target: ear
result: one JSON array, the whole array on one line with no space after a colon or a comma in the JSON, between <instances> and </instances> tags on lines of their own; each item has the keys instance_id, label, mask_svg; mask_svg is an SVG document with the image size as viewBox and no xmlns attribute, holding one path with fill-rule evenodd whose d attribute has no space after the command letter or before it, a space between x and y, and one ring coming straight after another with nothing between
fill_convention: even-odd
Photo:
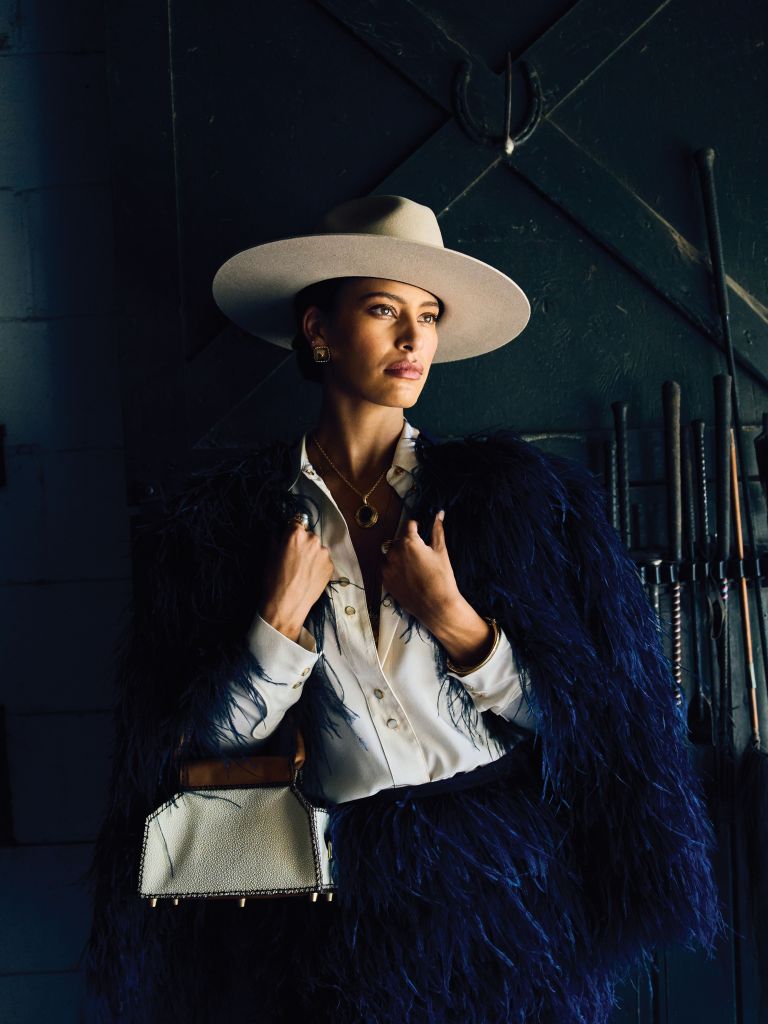
<instances>
[{"instance_id":1,"label":"ear","mask_svg":"<svg viewBox=\"0 0 768 1024\"><path fill-rule=\"evenodd\" d=\"M322 329L323 325L322 312L317 305L310 305L305 309L301 322L302 330L305 338L310 347L314 347L314 344L326 344Z\"/></svg>"}]
</instances>

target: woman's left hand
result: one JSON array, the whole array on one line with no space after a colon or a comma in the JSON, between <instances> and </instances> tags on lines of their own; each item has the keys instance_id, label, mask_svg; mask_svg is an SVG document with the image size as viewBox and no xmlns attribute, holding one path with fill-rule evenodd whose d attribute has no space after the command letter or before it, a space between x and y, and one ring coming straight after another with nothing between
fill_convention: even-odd
<instances>
[{"instance_id":1,"label":"woman's left hand","mask_svg":"<svg viewBox=\"0 0 768 1024\"><path fill-rule=\"evenodd\" d=\"M418 532L418 522L414 519L407 520L401 533L393 540L383 542L383 547L388 547L387 554L382 553L382 581L385 587L397 600L402 608L413 615L429 629L438 622L449 608L462 600L451 564L445 541L443 522L437 513L433 524L430 544L425 543Z\"/></svg>"}]
</instances>

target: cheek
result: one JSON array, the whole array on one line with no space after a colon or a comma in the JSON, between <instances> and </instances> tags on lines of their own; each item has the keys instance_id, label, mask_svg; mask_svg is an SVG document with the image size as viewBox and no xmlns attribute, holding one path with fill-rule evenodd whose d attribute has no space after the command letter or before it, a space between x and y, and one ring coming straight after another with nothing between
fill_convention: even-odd
<instances>
[{"instance_id":1,"label":"cheek","mask_svg":"<svg viewBox=\"0 0 768 1024\"><path fill-rule=\"evenodd\" d=\"M364 320L353 320L343 325L337 333L335 340L338 347L343 353L343 360L358 370L370 365L374 365L381 358L380 351L383 347L380 332L376 331L376 326Z\"/></svg>"},{"instance_id":2,"label":"cheek","mask_svg":"<svg viewBox=\"0 0 768 1024\"><path fill-rule=\"evenodd\" d=\"M427 347L425 345L424 354L425 358L424 360L426 369L429 370L439 346L439 342L437 338L433 338Z\"/></svg>"},{"instance_id":3,"label":"cheek","mask_svg":"<svg viewBox=\"0 0 768 1024\"><path fill-rule=\"evenodd\" d=\"M381 324L370 318L364 317L354 321L351 327L349 336L353 346L360 351L361 355L371 357L375 355L376 349L385 344L385 334Z\"/></svg>"}]
</instances>

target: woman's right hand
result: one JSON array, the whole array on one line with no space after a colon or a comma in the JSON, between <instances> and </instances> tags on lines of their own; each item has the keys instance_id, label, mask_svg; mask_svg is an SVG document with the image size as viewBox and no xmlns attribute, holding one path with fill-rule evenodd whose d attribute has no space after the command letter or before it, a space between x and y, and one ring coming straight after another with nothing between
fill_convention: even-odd
<instances>
[{"instance_id":1,"label":"woman's right hand","mask_svg":"<svg viewBox=\"0 0 768 1024\"><path fill-rule=\"evenodd\" d=\"M264 620L296 642L312 606L322 593L335 572L329 549L322 544L318 535L298 521L291 521L281 541L272 551L265 567L261 596L258 612Z\"/></svg>"}]
</instances>

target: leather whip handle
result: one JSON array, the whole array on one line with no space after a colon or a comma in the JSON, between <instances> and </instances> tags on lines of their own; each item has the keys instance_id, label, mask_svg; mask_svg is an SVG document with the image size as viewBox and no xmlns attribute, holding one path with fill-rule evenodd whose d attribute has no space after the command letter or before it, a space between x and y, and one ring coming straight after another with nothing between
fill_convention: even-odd
<instances>
[{"instance_id":1,"label":"leather whip handle","mask_svg":"<svg viewBox=\"0 0 768 1024\"><path fill-rule=\"evenodd\" d=\"M681 409L681 391L679 382L668 380L663 383L662 393L663 401L666 479L667 487L667 511L669 556L676 564L682 560L682 516L680 419Z\"/></svg>"},{"instance_id":2,"label":"leather whip handle","mask_svg":"<svg viewBox=\"0 0 768 1024\"><path fill-rule=\"evenodd\" d=\"M762 430L760 434L755 437L754 442L755 453L759 476L764 498L768 506L768 413L762 412Z\"/></svg>"},{"instance_id":3,"label":"leather whip handle","mask_svg":"<svg viewBox=\"0 0 768 1024\"><path fill-rule=\"evenodd\" d=\"M620 533L625 546L629 547L631 543L631 533L629 487L629 463L628 440L628 403L624 401L615 401L611 406L614 417L614 426L617 456L617 484L619 508Z\"/></svg>"},{"instance_id":4,"label":"leather whip handle","mask_svg":"<svg viewBox=\"0 0 768 1024\"><path fill-rule=\"evenodd\" d=\"M732 417L732 400L731 377L725 373L714 376L715 418L715 458L717 557L720 562L726 562L730 556L731 540L731 506L730 483L731 472L730 451L730 432Z\"/></svg>"}]
</instances>

